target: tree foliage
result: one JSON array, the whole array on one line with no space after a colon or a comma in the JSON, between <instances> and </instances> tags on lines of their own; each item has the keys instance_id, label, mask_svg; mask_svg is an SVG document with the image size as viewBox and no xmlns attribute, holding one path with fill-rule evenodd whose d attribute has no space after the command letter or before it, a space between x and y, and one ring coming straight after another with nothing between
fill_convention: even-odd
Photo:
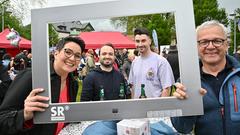
<instances>
[{"instance_id":1,"label":"tree foliage","mask_svg":"<svg viewBox=\"0 0 240 135\"><path fill-rule=\"evenodd\" d=\"M240 46L240 30L238 28L237 23L239 23L240 19L240 8L237 8L235 11L235 15L236 13L235 17L236 21L235 19L236 22L234 22L234 17L230 19L231 32L230 37L230 45L229 52L230 54L234 53L234 31L236 31L236 48L239 48ZM235 26L236 24L236 29L234 29L234 23L236 23Z\"/></svg>"},{"instance_id":2,"label":"tree foliage","mask_svg":"<svg viewBox=\"0 0 240 135\"><path fill-rule=\"evenodd\" d=\"M51 24L48 25L49 33L49 45L51 46L55 46L58 42L59 41L58 34L53 25Z\"/></svg>"},{"instance_id":3,"label":"tree foliage","mask_svg":"<svg viewBox=\"0 0 240 135\"><path fill-rule=\"evenodd\" d=\"M112 22L116 27L125 26L127 27L127 34L132 34L134 28L139 27L145 27L149 29L151 32L154 28L157 31L159 44L163 45L170 44L173 39L175 39L176 34L175 29L175 25L174 14L170 13L165 13L167 14L156 14L137 16L125 17L115 18L111 19ZM220 9L217 0L206 0L208 1L200 0L193 0L194 7L195 21L196 27L205 21L210 20L217 20L227 26L228 25L228 21L225 9Z\"/></svg>"},{"instance_id":4,"label":"tree foliage","mask_svg":"<svg viewBox=\"0 0 240 135\"><path fill-rule=\"evenodd\" d=\"M200 25L201 24L206 21L211 20L217 20L227 26L228 25L228 21L227 16L225 10L226 9L220 8L219 9L219 5L217 0L193 0L194 9L195 21L196 26Z\"/></svg>"},{"instance_id":5,"label":"tree foliage","mask_svg":"<svg viewBox=\"0 0 240 135\"><path fill-rule=\"evenodd\" d=\"M1 20L0 24L2 28L2 19L4 19L4 28L11 28L9 29L13 28L20 33L21 36L28 39L30 38L30 32L29 34L30 30L29 32L25 30L24 26L22 24L21 20L14 15L13 16L12 12L9 12L8 7L10 6L9 2L11 1L6 0L4 1L2 1L0 6L1 10L1 16L0 20ZM2 14L4 13L4 17L2 17ZM4 12L3 11L4 9Z\"/></svg>"},{"instance_id":6,"label":"tree foliage","mask_svg":"<svg viewBox=\"0 0 240 135\"><path fill-rule=\"evenodd\" d=\"M4 8L4 28L14 28L20 35L20 36L25 38L31 40L31 24L27 25L28 26L23 26L22 19L24 19L26 15L29 11L30 13L30 4L38 4L41 6L45 4L46 2L46 0L34 0L30 1L26 0L0 0L0 7L1 9ZM49 44L51 45L55 45L58 41L58 34L54 29L52 25L49 25ZM1 20L0 24L2 27L2 16L0 19Z\"/></svg>"},{"instance_id":7,"label":"tree foliage","mask_svg":"<svg viewBox=\"0 0 240 135\"><path fill-rule=\"evenodd\" d=\"M112 23L117 27L119 27L126 26L127 30L127 34L128 34L132 35L135 28L141 27L145 27L149 29L150 33L154 28L157 32L159 44L170 44L171 42L171 36L172 38L175 34L174 22L174 18L173 14L169 13L165 13L167 14L154 14L148 15L134 16L115 18L111 19Z\"/></svg>"}]
</instances>

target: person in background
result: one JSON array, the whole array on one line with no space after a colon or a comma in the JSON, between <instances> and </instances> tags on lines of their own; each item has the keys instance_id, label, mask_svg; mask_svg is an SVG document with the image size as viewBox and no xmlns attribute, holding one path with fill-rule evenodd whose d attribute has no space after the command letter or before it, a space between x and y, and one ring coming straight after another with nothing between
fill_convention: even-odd
<instances>
[{"instance_id":1,"label":"person in background","mask_svg":"<svg viewBox=\"0 0 240 135\"><path fill-rule=\"evenodd\" d=\"M49 101L49 97L37 95L45 90L41 88L32 89L32 73L30 68L26 68L25 70L21 71L11 84L2 103L0 107L0 133L6 135L8 134L25 135L29 134L34 135L57 135L61 129L66 125L60 122L55 124L33 124L34 112L43 112L50 105L47 103ZM51 60L50 66L51 84L51 101L54 103L75 102L78 88L78 83L74 78L71 73L75 71L80 62L82 53L85 48L85 44L83 40L79 38L70 37L66 37L59 41L57 48Z\"/></svg>"},{"instance_id":2,"label":"person in background","mask_svg":"<svg viewBox=\"0 0 240 135\"><path fill-rule=\"evenodd\" d=\"M11 55L7 53L3 55L2 59L2 63L5 67L9 67L8 66L10 63L11 59Z\"/></svg>"},{"instance_id":3,"label":"person in background","mask_svg":"<svg viewBox=\"0 0 240 135\"><path fill-rule=\"evenodd\" d=\"M112 100L119 99L120 87L121 82L125 88L125 82L124 77L120 72L113 68L113 64L115 59L115 50L114 46L110 43L106 43L100 48L99 52L100 62L100 66L99 66L94 69L87 75L83 81L83 86L82 90L81 101L96 101L100 100L100 90L104 88L104 100ZM124 90L124 98L126 94ZM126 88L123 89L126 90Z\"/></svg>"},{"instance_id":4,"label":"person in background","mask_svg":"<svg viewBox=\"0 0 240 135\"><path fill-rule=\"evenodd\" d=\"M127 61L129 52L128 51L125 47L122 51L121 59L122 59L124 65L125 61Z\"/></svg>"},{"instance_id":5,"label":"person in background","mask_svg":"<svg viewBox=\"0 0 240 135\"><path fill-rule=\"evenodd\" d=\"M12 81L9 75L8 74L8 69L0 60L0 106L5 96L5 94L7 91Z\"/></svg>"},{"instance_id":6,"label":"person in background","mask_svg":"<svg viewBox=\"0 0 240 135\"><path fill-rule=\"evenodd\" d=\"M159 52L158 48L152 45L150 47L151 51L157 53L155 54L159 54Z\"/></svg>"},{"instance_id":7,"label":"person in background","mask_svg":"<svg viewBox=\"0 0 240 135\"><path fill-rule=\"evenodd\" d=\"M134 59L132 63L130 72L129 77L129 83L133 85L133 98L139 98L139 97L141 93L141 84L145 84L145 92L147 97L154 97L169 96L170 88L174 83L174 79L171 67L167 60L163 57L155 53L150 50L151 41L150 37L149 32L146 28L136 28L134 32L135 39L135 43L140 52L140 56Z\"/></svg>"},{"instance_id":8,"label":"person in background","mask_svg":"<svg viewBox=\"0 0 240 135\"><path fill-rule=\"evenodd\" d=\"M24 68L27 66L28 58L29 57L27 57L29 53L28 50L23 50L23 51L19 53L14 57L16 58L23 59L21 60Z\"/></svg>"},{"instance_id":9,"label":"person in background","mask_svg":"<svg viewBox=\"0 0 240 135\"><path fill-rule=\"evenodd\" d=\"M165 46L162 51L161 56L163 56L165 59L167 56L167 50Z\"/></svg>"},{"instance_id":10,"label":"person in background","mask_svg":"<svg viewBox=\"0 0 240 135\"><path fill-rule=\"evenodd\" d=\"M138 49L134 49L133 55L134 53L135 57L138 57L139 55L139 49L137 48Z\"/></svg>"},{"instance_id":11,"label":"person in background","mask_svg":"<svg viewBox=\"0 0 240 135\"><path fill-rule=\"evenodd\" d=\"M121 49L115 49L115 59L119 60L118 61L118 65L119 63L118 67L120 67L123 62L122 61L121 56L123 52L123 50Z\"/></svg>"},{"instance_id":12,"label":"person in background","mask_svg":"<svg viewBox=\"0 0 240 135\"><path fill-rule=\"evenodd\" d=\"M81 71L81 76L82 80L84 80L87 74L95 68L96 66L95 67L94 53L92 49L89 49L85 55L85 65L83 67Z\"/></svg>"},{"instance_id":13,"label":"person in background","mask_svg":"<svg viewBox=\"0 0 240 135\"><path fill-rule=\"evenodd\" d=\"M129 73L131 68L132 61L135 59L135 55L131 53L130 54L129 52L127 61L124 62L122 69L122 74L123 74L125 79L128 80Z\"/></svg>"},{"instance_id":14,"label":"person in background","mask_svg":"<svg viewBox=\"0 0 240 135\"><path fill-rule=\"evenodd\" d=\"M91 71L96 67L95 64L94 55L94 51L91 49L90 48L86 54L86 70L87 74Z\"/></svg>"},{"instance_id":15,"label":"person in background","mask_svg":"<svg viewBox=\"0 0 240 135\"><path fill-rule=\"evenodd\" d=\"M32 53L28 53L27 58L27 62L25 63L27 63L26 67L31 67L32 59Z\"/></svg>"},{"instance_id":16,"label":"person in background","mask_svg":"<svg viewBox=\"0 0 240 135\"><path fill-rule=\"evenodd\" d=\"M206 91L203 99L204 115L197 116L177 117L172 118L172 123L176 130L181 133L187 134L193 131L195 135L239 135L240 133L239 126L240 128L240 93L240 65L238 61L231 56L227 55L228 46L227 39L227 28L222 24L217 21L214 20L205 22L199 26L198 26L196 30L197 34L197 44L198 52L200 59L200 67L201 87ZM176 84L177 90L172 94L181 99L185 99L188 97L186 89L183 84Z\"/></svg>"},{"instance_id":17,"label":"person in background","mask_svg":"<svg viewBox=\"0 0 240 135\"><path fill-rule=\"evenodd\" d=\"M11 64L9 68L9 72L13 72L15 76L21 71L25 69L27 64L26 65L27 61L26 62L27 58L25 60L24 55L16 55L13 59L13 61L9 63Z\"/></svg>"},{"instance_id":18,"label":"person in background","mask_svg":"<svg viewBox=\"0 0 240 135\"><path fill-rule=\"evenodd\" d=\"M179 79L180 75L179 66L178 53L177 46L175 45L170 45L168 53L166 57L166 58L168 61L173 71L174 79L175 77L175 81L176 83L177 79Z\"/></svg>"},{"instance_id":19,"label":"person in background","mask_svg":"<svg viewBox=\"0 0 240 135\"><path fill-rule=\"evenodd\" d=\"M124 49L117 49L116 52L116 58L118 66L118 68L121 72L122 70L122 68L125 61L127 61L129 51L128 53L128 51L125 47Z\"/></svg>"},{"instance_id":20,"label":"person in background","mask_svg":"<svg viewBox=\"0 0 240 135\"><path fill-rule=\"evenodd\" d=\"M14 69L16 68L17 70L17 62L13 60L16 58L12 57L10 62L8 66L8 73L12 81L13 80L14 80L17 75L19 71Z\"/></svg>"},{"instance_id":21,"label":"person in background","mask_svg":"<svg viewBox=\"0 0 240 135\"><path fill-rule=\"evenodd\" d=\"M82 53L81 64L80 63L77 69L78 73L78 75L82 81L85 77L86 75L86 69L84 70L85 65L86 67L86 52L84 52Z\"/></svg>"},{"instance_id":22,"label":"person in background","mask_svg":"<svg viewBox=\"0 0 240 135\"><path fill-rule=\"evenodd\" d=\"M7 93L8 88L12 81L8 73L8 68L10 64L10 60L11 58L9 54L7 53L6 52L3 48L3 51L1 48L0 53L0 106L5 96L6 91Z\"/></svg>"},{"instance_id":23,"label":"person in background","mask_svg":"<svg viewBox=\"0 0 240 135\"><path fill-rule=\"evenodd\" d=\"M240 45L237 49L236 53L233 54L233 56L238 60L236 61L240 62Z\"/></svg>"}]
</instances>

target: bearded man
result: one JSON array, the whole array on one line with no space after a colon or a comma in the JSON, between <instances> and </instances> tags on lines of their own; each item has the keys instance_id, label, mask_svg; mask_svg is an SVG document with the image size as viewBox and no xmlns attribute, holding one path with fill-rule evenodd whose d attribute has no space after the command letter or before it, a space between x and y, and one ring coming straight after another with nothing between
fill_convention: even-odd
<instances>
[{"instance_id":1,"label":"bearded man","mask_svg":"<svg viewBox=\"0 0 240 135\"><path fill-rule=\"evenodd\" d=\"M102 46L99 51L100 65L91 71L86 77L83 82L83 86L81 98L81 101L96 101L100 100L100 90L103 89L104 100L115 100L123 97L119 97L120 93L120 84L121 84L125 87L125 81L126 82L122 73L113 68L113 64L115 60L115 50L114 46L110 43L107 43ZM126 88L125 88L124 89L124 97L126 97Z\"/></svg>"}]
</instances>

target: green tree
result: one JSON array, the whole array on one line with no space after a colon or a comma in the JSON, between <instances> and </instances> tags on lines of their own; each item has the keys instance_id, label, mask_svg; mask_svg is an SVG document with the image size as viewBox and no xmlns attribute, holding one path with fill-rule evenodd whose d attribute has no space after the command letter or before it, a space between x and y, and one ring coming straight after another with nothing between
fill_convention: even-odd
<instances>
[{"instance_id":1,"label":"green tree","mask_svg":"<svg viewBox=\"0 0 240 135\"><path fill-rule=\"evenodd\" d=\"M59 39L58 36L58 32L57 32L52 24L49 24L49 29L48 27L49 31L49 46L54 46L58 43Z\"/></svg>"},{"instance_id":2,"label":"green tree","mask_svg":"<svg viewBox=\"0 0 240 135\"><path fill-rule=\"evenodd\" d=\"M231 34L230 35L230 44L229 53L231 54L235 53L233 52L234 50L234 23L236 23L236 48L239 48L240 46L240 30L238 28L237 24L240 20L240 8L237 8L234 13L236 14L235 16L236 22L234 22L234 18L231 18L230 21Z\"/></svg>"},{"instance_id":3,"label":"green tree","mask_svg":"<svg viewBox=\"0 0 240 135\"><path fill-rule=\"evenodd\" d=\"M140 27L145 27L151 32L154 28L157 32L159 44L163 45L166 44L170 44L171 42L171 37L175 37L175 32L174 19L174 15L171 13L167 13L163 14L153 14L147 15L133 16L116 18L112 18L111 20L113 24L117 27L126 27L127 29L126 33L132 35L135 28Z\"/></svg>"},{"instance_id":4,"label":"green tree","mask_svg":"<svg viewBox=\"0 0 240 135\"><path fill-rule=\"evenodd\" d=\"M168 13L164 14L157 14L138 16L125 17L119 18L115 18L111 19L113 24L117 27L127 26L127 34L132 34L134 28L139 27L145 27L151 30L155 29L157 32L159 40L159 44L163 45L166 44L170 44L172 39L174 39L176 35L175 30L175 25L174 15L171 13ZM210 20L217 20L227 26L228 25L228 21L226 13L224 9L219 8L219 4L218 4L217 0L206 0L208 1L200 0L193 0L194 7L195 21L196 27L205 21Z\"/></svg>"},{"instance_id":5,"label":"green tree","mask_svg":"<svg viewBox=\"0 0 240 135\"><path fill-rule=\"evenodd\" d=\"M30 13L30 3L44 5L46 2L46 0L34 0L30 1L26 0L0 0L0 7L1 11L0 26L2 26L2 12L4 9L4 28L14 28L20 35L20 36L25 38L31 40L31 25L29 25L25 27L23 26L22 19L23 19L29 10ZM11 5L14 4L16 5Z\"/></svg>"},{"instance_id":6,"label":"green tree","mask_svg":"<svg viewBox=\"0 0 240 135\"><path fill-rule=\"evenodd\" d=\"M12 15L12 12L10 12L7 10L10 5L9 6L9 1L5 0L7 1L4 1L2 2L0 7L1 9L1 16L0 21L1 20L0 24L2 27L3 23L2 25L3 20L1 19L4 19L4 28L13 28L20 33L21 36L26 38L29 39L26 37L31 37L29 36L30 34L31 33L26 33L22 24L22 23L16 16ZM3 14L4 16L3 18L2 16Z\"/></svg>"},{"instance_id":7,"label":"green tree","mask_svg":"<svg viewBox=\"0 0 240 135\"><path fill-rule=\"evenodd\" d=\"M23 26L21 21L15 16L13 15L9 12L4 12L4 28L9 28L9 29L13 28L20 33L20 36L25 38L30 39L31 35L30 37L31 34L30 31L26 31L24 28L24 26ZM2 27L2 16L0 20L1 21L0 24Z\"/></svg>"},{"instance_id":8,"label":"green tree","mask_svg":"<svg viewBox=\"0 0 240 135\"><path fill-rule=\"evenodd\" d=\"M219 9L219 5L217 0L193 0L194 9L195 21L196 26L200 25L201 24L206 21L211 20L217 20L227 26L228 25L228 21L227 16L225 10L226 9L220 8Z\"/></svg>"},{"instance_id":9,"label":"green tree","mask_svg":"<svg viewBox=\"0 0 240 135\"><path fill-rule=\"evenodd\" d=\"M59 41L58 34L58 33L54 28L52 24L50 24L48 25L49 35L49 46L52 47L50 46L55 46L58 42ZM24 27L24 32L27 33L31 33L31 24L28 25ZM29 34L29 38L27 38L31 40L31 34Z\"/></svg>"},{"instance_id":10,"label":"green tree","mask_svg":"<svg viewBox=\"0 0 240 135\"><path fill-rule=\"evenodd\" d=\"M24 10L22 9L20 9L20 11L14 14L11 12L9 12L9 10L12 5L11 5L9 0L3 0L5 1L0 1L0 5L1 11L2 11L4 7L4 28L14 28L20 35L20 36L25 38L29 40L31 40L31 24L28 25L24 27L20 18L20 17L24 16L24 12L19 12ZM54 29L52 25L49 25L49 44L50 46L55 45L58 41L58 34ZM2 26L2 16L0 19L0 26ZM40 0L35 0L33 1L37 2ZM15 16L18 14L19 17ZM24 4L24 1L23 2ZM25 2L26 4L26 1Z\"/></svg>"},{"instance_id":11,"label":"green tree","mask_svg":"<svg viewBox=\"0 0 240 135\"><path fill-rule=\"evenodd\" d=\"M9 3L10 0L0 0L0 6L2 7L5 3Z\"/></svg>"},{"instance_id":12,"label":"green tree","mask_svg":"<svg viewBox=\"0 0 240 135\"><path fill-rule=\"evenodd\" d=\"M26 38L30 40L31 40L31 24L24 26L23 33L25 33L25 38Z\"/></svg>"}]
</instances>

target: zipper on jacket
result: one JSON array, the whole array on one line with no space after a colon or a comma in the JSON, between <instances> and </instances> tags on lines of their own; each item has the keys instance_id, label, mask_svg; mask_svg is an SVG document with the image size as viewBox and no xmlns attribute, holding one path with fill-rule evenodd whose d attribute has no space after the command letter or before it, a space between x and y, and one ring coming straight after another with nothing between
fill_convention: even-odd
<instances>
[{"instance_id":1,"label":"zipper on jacket","mask_svg":"<svg viewBox=\"0 0 240 135\"><path fill-rule=\"evenodd\" d=\"M234 98L234 111L237 112L238 112L238 106L237 93L237 88L235 83L233 81L232 86Z\"/></svg>"},{"instance_id":2,"label":"zipper on jacket","mask_svg":"<svg viewBox=\"0 0 240 135\"><path fill-rule=\"evenodd\" d=\"M226 128L225 123L225 118L224 114L225 116L224 110L225 112L224 107L225 106L221 106L220 110L222 121L222 127L224 128L222 128L224 135L226 134L226 133L225 126Z\"/></svg>"},{"instance_id":3,"label":"zipper on jacket","mask_svg":"<svg viewBox=\"0 0 240 135\"><path fill-rule=\"evenodd\" d=\"M220 110L221 112L221 116L223 120L224 118L224 107L221 107Z\"/></svg>"}]
</instances>

